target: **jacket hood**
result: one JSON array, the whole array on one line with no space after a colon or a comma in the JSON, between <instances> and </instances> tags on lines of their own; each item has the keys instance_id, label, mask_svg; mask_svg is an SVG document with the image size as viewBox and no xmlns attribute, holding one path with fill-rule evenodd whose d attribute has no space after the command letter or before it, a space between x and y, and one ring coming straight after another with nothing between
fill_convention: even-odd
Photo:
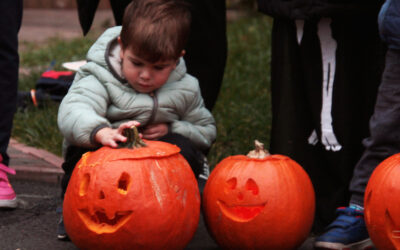
<instances>
[{"instance_id":1,"label":"jacket hood","mask_svg":"<svg viewBox=\"0 0 400 250\"><path fill-rule=\"evenodd\" d=\"M121 48L117 40L122 28L121 26L118 26L107 29L92 46L89 50L87 56L87 62L93 62L103 67L108 69L113 75L117 79L122 82L126 82L123 76L121 68L121 63L120 52ZM175 69L171 73L166 83L180 80L186 73L187 71L183 58L181 57L178 62L178 64Z\"/></svg>"},{"instance_id":2,"label":"jacket hood","mask_svg":"<svg viewBox=\"0 0 400 250\"><path fill-rule=\"evenodd\" d=\"M383 41L387 44L389 48L394 49L400 49L400 2L395 0L387 0L381 9L379 14L378 21L380 35Z\"/></svg>"}]
</instances>

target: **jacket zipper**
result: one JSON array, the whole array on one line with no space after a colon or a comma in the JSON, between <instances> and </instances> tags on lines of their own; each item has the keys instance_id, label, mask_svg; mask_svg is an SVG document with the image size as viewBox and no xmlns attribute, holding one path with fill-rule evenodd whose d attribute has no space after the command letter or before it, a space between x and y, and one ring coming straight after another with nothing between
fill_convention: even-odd
<instances>
[{"instance_id":1,"label":"jacket zipper","mask_svg":"<svg viewBox=\"0 0 400 250\"><path fill-rule=\"evenodd\" d=\"M151 115L146 125L148 125L152 123L154 121L155 117L158 107L158 100L156 95L155 92L152 92L149 94L153 101L153 107Z\"/></svg>"}]
</instances>

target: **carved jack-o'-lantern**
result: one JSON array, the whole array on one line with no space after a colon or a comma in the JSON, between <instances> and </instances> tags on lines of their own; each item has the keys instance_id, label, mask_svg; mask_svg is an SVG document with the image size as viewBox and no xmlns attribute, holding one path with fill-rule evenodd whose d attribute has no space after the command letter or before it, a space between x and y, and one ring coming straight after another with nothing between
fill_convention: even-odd
<instances>
[{"instance_id":1,"label":"carved jack-o'-lantern","mask_svg":"<svg viewBox=\"0 0 400 250\"><path fill-rule=\"evenodd\" d=\"M200 212L200 199L196 179L187 161L179 154L180 149L174 145L156 141L144 141L148 146L131 149L125 148L113 149L105 146L94 152L86 153L78 163L73 173L65 195L63 210L64 221L66 230L73 243L81 249L183 249L193 236L197 228Z\"/></svg>"},{"instance_id":2,"label":"carved jack-o'-lantern","mask_svg":"<svg viewBox=\"0 0 400 250\"><path fill-rule=\"evenodd\" d=\"M247 156L239 155L229 157L220 162L212 172L206 184L203 197L203 207L208 228L212 235L220 246L227 249L294 249L306 239L311 229L314 216L315 202L313 186L306 172L295 162L286 156L278 155L270 155L263 149L263 145L256 141L256 150L251 152Z\"/></svg>"},{"instance_id":3,"label":"carved jack-o'-lantern","mask_svg":"<svg viewBox=\"0 0 400 250\"><path fill-rule=\"evenodd\" d=\"M365 214L365 219L368 231L371 239L377 248L386 250L395 249L400 249L400 204L399 200L400 194L400 154L395 154L385 160L375 169L370 178L367 185L364 198Z\"/></svg>"}]
</instances>

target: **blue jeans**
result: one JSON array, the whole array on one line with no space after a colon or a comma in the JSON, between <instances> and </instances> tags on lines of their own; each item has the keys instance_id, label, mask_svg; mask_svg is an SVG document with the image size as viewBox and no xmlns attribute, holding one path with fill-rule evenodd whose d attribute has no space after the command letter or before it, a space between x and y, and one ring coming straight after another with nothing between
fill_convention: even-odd
<instances>
[{"instance_id":1,"label":"blue jeans","mask_svg":"<svg viewBox=\"0 0 400 250\"><path fill-rule=\"evenodd\" d=\"M365 150L361 158L354 169L354 174L350 184L350 190L352 194L350 202L359 205L363 206L363 201L365 189L368 181L373 171L383 160L392 155L400 152L400 50L388 49L386 56L386 63L378 93L373 115L370 120L370 136L363 141Z\"/></svg>"},{"instance_id":2,"label":"blue jeans","mask_svg":"<svg viewBox=\"0 0 400 250\"><path fill-rule=\"evenodd\" d=\"M1 0L0 3L0 153L3 157L3 163L8 165L9 161L7 150L11 134L13 118L16 108L17 101L18 81L19 56L18 53L18 32L21 26L22 14L22 0Z\"/></svg>"}]
</instances>

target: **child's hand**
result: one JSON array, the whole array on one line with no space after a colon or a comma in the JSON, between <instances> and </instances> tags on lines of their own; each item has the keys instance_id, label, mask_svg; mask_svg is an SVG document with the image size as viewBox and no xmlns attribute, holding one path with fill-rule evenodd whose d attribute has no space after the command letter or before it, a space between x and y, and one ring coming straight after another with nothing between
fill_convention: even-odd
<instances>
[{"instance_id":1,"label":"child's hand","mask_svg":"<svg viewBox=\"0 0 400 250\"><path fill-rule=\"evenodd\" d=\"M104 146L109 146L113 148L115 148L118 146L117 142L124 142L128 139L126 137L122 135L123 130L127 128L131 128L132 126L136 126L136 127L140 125L140 123L136 121L130 121L120 125L117 129L113 129L108 127L101 129L96 133L95 138L96 141Z\"/></svg>"},{"instance_id":2,"label":"child's hand","mask_svg":"<svg viewBox=\"0 0 400 250\"><path fill-rule=\"evenodd\" d=\"M167 134L168 132L168 125L165 123L161 123L159 124L155 124L149 125L144 128L143 127L142 134L144 139L153 140L159 139L161 137Z\"/></svg>"}]
</instances>

